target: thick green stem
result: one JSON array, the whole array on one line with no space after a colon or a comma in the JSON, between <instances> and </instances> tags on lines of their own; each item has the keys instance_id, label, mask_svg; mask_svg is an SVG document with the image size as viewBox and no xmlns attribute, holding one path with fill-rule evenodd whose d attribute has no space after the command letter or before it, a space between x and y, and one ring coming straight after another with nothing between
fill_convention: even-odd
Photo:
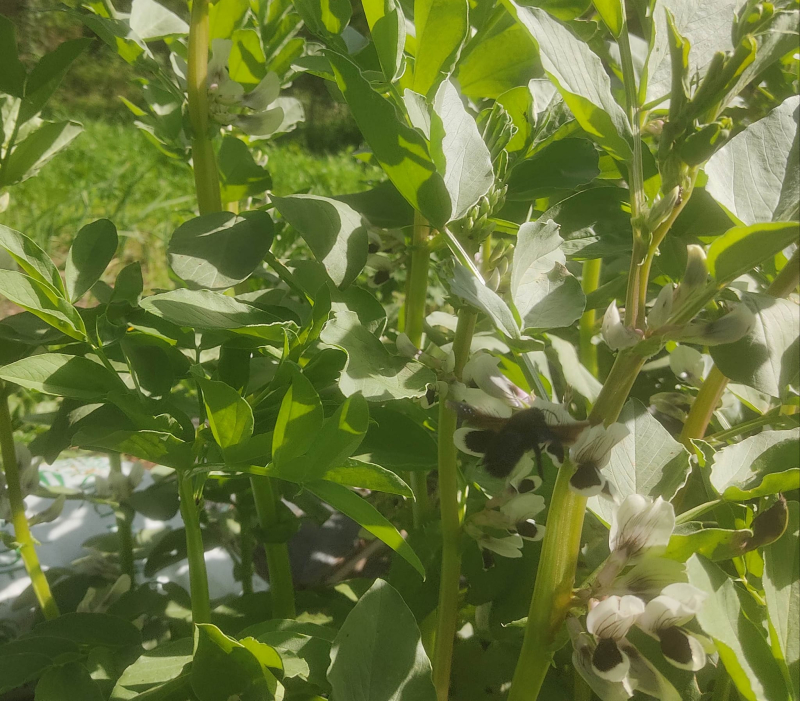
<instances>
[{"instance_id":1,"label":"thick green stem","mask_svg":"<svg viewBox=\"0 0 800 701\"><path fill-rule=\"evenodd\" d=\"M646 357L636 352L636 347L632 349L624 350L618 353L608 377L589 416L589 421L593 424L603 423L608 425L617 419L632 387L642 367L646 361Z\"/></svg>"},{"instance_id":2,"label":"thick green stem","mask_svg":"<svg viewBox=\"0 0 800 701\"><path fill-rule=\"evenodd\" d=\"M704 437L714 411L721 400L724 391L729 381L715 365L711 370L702 385L688 415L681 434L681 440L685 445L690 446L691 439L700 439ZM797 250L768 288L766 293L776 297L786 297L797 288L800 283L800 252Z\"/></svg>"},{"instance_id":3,"label":"thick green stem","mask_svg":"<svg viewBox=\"0 0 800 701\"><path fill-rule=\"evenodd\" d=\"M8 401L9 387L0 385L0 448L5 476L7 496L10 504L15 537L20 555L32 583L33 589L45 618L49 620L59 616L59 610L39 561L26 517L14 442L12 424Z\"/></svg>"},{"instance_id":4,"label":"thick green stem","mask_svg":"<svg viewBox=\"0 0 800 701\"><path fill-rule=\"evenodd\" d=\"M442 538L442 555L437 622L433 660L433 679L438 701L445 701L449 698L450 676L454 641L458 619L461 564L461 534L462 524L456 447L453 439L457 426L457 413L442 401L439 406L438 449L438 477ZM478 313L474 309L465 307L460 310L453 348L455 359L454 375L459 378L468 359Z\"/></svg>"},{"instance_id":5,"label":"thick green stem","mask_svg":"<svg viewBox=\"0 0 800 701\"><path fill-rule=\"evenodd\" d=\"M188 73L187 77L188 97L188 109L193 133L192 144L192 158L198 204L200 215L223 210L221 198L218 172L213 144L209 134L209 116L207 81L208 73L209 27L209 0L193 0L188 47Z\"/></svg>"},{"instance_id":6,"label":"thick green stem","mask_svg":"<svg viewBox=\"0 0 800 701\"><path fill-rule=\"evenodd\" d=\"M254 542L251 518L249 511L245 511L239 510L241 559L240 574L243 594L249 594L253 593L253 558Z\"/></svg>"},{"instance_id":7,"label":"thick green stem","mask_svg":"<svg viewBox=\"0 0 800 701\"><path fill-rule=\"evenodd\" d=\"M580 358L583 365L596 377L598 376L597 346L591 341L595 334L596 316L596 310L592 309L584 312L580 320ZM599 285L602 263L601 259L588 260L583 263L582 282L582 287L585 295L595 291Z\"/></svg>"},{"instance_id":8,"label":"thick green stem","mask_svg":"<svg viewBox=\"0 0 800 701\"><path fill-rule=\"evenodd\" d=\"M135 584L135 573L133 539L133 533L132 526L135 513L134 509L126 503L120 503L115 509L115 513L119 543L119 555L121 572L130 576L131 584ZM122 462L120 453L109 453L109 459L110 467L112 472L122 475Z\"/></svg>"},{"instance_id":9,"label":"thick green stem","mask_svg":"<svg viewBox=\"0 0 800 701\"><path fill-rule=\"evenodd\" d=\"M293 582L287 544L283 542L264 542L267 562L273 611L272 618L292 619L296 614ZM279 527L278 498L272 479L268 477L251 476L251 484L260 525L265 533L274 532Z\"/></svg>"},{"instance_id":10,"label":"thick green stem","mask_svg":"<svg viewBox=\"0 0 800 701\"><path fill-rule=\"evenodd\" d=\"M198 508L195 498L192 478L179 470L178 479L181 515L185 526L190 583L190 590L192 606L192 619L194 623L210 623L210 604L205 557L205 550L202 538Z\"/></svg>"},{"instance_id":11,"label":"thick green stem","mask_svg":"<svg viewBox=\"0 0 800 701\"><path fill-rule=\"evenodd\" d=\"M426 311L430 257L430 225L419 212L415 212L409 263L408 278L403 316L405 333L413 344L419 348L421 347ZM430 510L427 482L427 472L415 472L408 473L408 478L415 496L412 506L413 523L415 528L421 527L425 521Z\"/></svg>"},{"instance_id":12,"label":"thick green stem","mask_svg":"<svg viewBox=\"0 0 800 701\"><path fill-rule=\"evenodd\" d=\"M531 701L537 698L551 664L554 640L564 621L570 605L580 546L580 541L587 499L570 490L569 482L574 467L566 460L560 469L549 507L545 533L533 597L531 601L523 643L507 701Z\"/></svg>"},{"instance_id":13,"label":"thick green stem","mask_svg":"<svg viewBox=\"0 0 800 701\"><path fill-rule=\"evenodd\" d=\"M720 498L707 502L703 503L687 511L682 513L676 517L676 525L683 524L695 520L700 516L705 513L724 503L724 499Z\"/></svg>"}]
</instances>

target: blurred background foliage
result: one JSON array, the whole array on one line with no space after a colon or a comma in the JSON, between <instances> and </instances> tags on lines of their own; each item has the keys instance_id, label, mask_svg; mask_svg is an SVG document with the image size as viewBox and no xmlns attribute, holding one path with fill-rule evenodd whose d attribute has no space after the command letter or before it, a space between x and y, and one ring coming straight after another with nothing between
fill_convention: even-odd
<instances>
[{"instance_id":1,"label":"blurred background foliage","mask_svg":"<svg viewBox=\"0 0 800 701\"><path fill-rule=\"evenodd\" d=\"M195 204L192 170L155 150L133 123L135 119L120 98L139 104L143 103L133 68L97 39L70 69L42 116L47 119L71 119L82 123L86 129L42 174L14 188L13 203L0 217L1 222L32 237L60 264L75 233L88 222L104 217L113 220L126 243L107 273L112 276L135 259L142 263L146 291L170 286L165 245L176 227L192 214ZM338 103L311 75L300 75L285 93L302 101L307 118L295 131L269 143L266 148L276 196L305 192L321 195L344 194L362 190L380 177L381 169L364 163L356 156L362 137L346 105ZM63 4L54 0L1 0L0 11L16 24L19 56L28 66L67 39L93 35L89 30L57 9ZM181 16L186 16L186 0L163 0L162 4ZM355 5L354 25L364 20L361 5ZM121 0L114 5L120 11L130 10L130 0ZM153 51L161 49L166 60L166 47L154 43Z\"/></svg>"}]
</instances>

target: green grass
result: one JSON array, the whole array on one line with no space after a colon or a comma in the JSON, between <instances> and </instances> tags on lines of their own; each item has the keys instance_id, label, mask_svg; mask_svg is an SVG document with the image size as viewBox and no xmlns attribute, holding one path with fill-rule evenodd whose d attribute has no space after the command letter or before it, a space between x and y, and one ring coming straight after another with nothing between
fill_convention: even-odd
<instances>
[{"instance_id":1,"label":"green grass","mask_svg":"<svg viewBox=\"0 0 800 701\"><path fill-rule=\"evenodd\" d=\"M132 125L94 121L85 123L85 131L65 150L44 167L39 175L11 189L11 205L0 217L0 222L32 237L60 263L74 234L84 225L99 218L109 218L115 223L124 243L110 274L135 259L142 262L147 288L169 286L165 247L175 227L195 214L194 185L191 170L185 165L163 155ZM295 142L278 143L267 146L275 194L282 195L306 191L321 195L343 194L365 189L380 171L363 165L351 153L352 149L334 154L311 154Z\"/></svg>"}]
</instances>

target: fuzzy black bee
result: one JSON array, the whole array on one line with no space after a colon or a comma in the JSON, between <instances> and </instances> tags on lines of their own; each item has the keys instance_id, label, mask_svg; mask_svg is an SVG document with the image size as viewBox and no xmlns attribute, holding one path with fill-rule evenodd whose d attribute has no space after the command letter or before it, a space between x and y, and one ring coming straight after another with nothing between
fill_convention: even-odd
<instances>
[{"instance_id":1,"label":"fuzzy black bee","mask_svg":"<svg viewBox=\"0 0 800 701\"><path fill-rule=\"evenodd\" d=\"M465 403L452 404L469 428L458 433L462 449L469 453L482 456L485 468L493 476L501 478L508 476L527 452L533 451L538 471L542 477L542 450L547 449L560 463L564 458L564 447L573 444L589 422L574 422L563 424L548 423L545 410L535 407L516 412L509 419L486 414Z\"/></svg>"}]
</instances>

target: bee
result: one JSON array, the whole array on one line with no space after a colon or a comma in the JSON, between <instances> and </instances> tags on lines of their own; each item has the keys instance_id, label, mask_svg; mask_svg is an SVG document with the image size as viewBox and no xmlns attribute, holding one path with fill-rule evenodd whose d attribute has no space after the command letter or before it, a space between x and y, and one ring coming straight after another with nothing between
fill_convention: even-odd
<instances>
[{"instance_id":1,"label":"bee","mask_svg":"<svg viewBox=\"0 0 800 701\"><path fill-rule=\"evenodd\" d=\"M457 432L456 439L459 446L464 452L482 457L482 463L488 473L495 477L504 478L511 474L516 466L526 453L533 451L539 476L543 477L542 452L545 448L560 464L565 458L564 448L574 443L580 434L589 424L585 421L575 421L567 423L548 422L547 409L533 407L514 413L509 419L486 414L465 403L450 403L468 426Z\"/></svg>"}]
</instances>

